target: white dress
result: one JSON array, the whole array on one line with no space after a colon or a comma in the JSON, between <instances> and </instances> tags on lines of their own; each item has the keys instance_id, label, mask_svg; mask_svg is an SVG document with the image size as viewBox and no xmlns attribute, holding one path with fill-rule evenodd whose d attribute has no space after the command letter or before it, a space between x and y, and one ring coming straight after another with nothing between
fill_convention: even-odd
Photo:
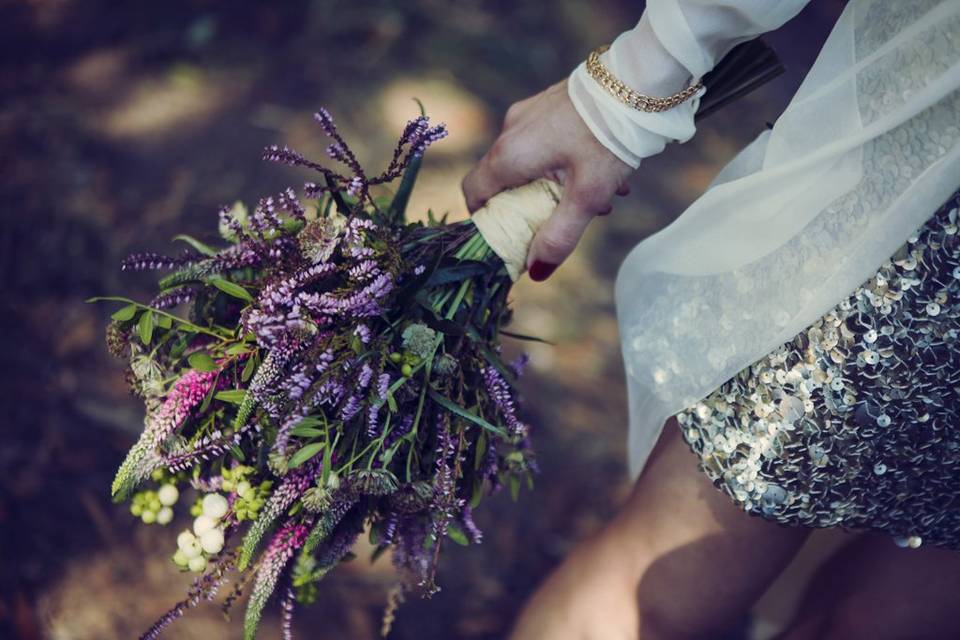
<instances>
[{"instance_id":1,"label":"white dress","mask_svg":"<svg viewBox=\"0 0 960 640\"><path fill-rule=\"evenodd\" d=\"M960 0L850 0L804 82L771 131L764 132L725 167L708 190L671 225L638 245L625 260L617 279L617 306L630 403L629 455L631 475L639 475L666 419L701 400L738 372L792 338L862 284L960 186ZM785 23L807 3L799 0L650 0L637 28L619 37L602 59L615 75L636 90L653 95L669 95L705 73L735 44ZM661 114L640 113L618 102L595 83L581 66L572 73L568 88L576 109L600 142L633 167L672 141L685 141L693 135L696 100Z\"/></svg>"}]
</instances>

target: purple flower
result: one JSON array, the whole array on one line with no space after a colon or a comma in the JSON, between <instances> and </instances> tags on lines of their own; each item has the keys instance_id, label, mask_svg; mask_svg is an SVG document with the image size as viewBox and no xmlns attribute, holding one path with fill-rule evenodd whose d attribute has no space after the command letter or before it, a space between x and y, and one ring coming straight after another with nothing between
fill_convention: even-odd
<instances>
[{"instance_id":1,"label":"purple flower","mask_svg":"<svg viewBox=\"0 0 960 640\"><path fill-rule=\"evenodd\" d=\"M281 483L272 493L245 537L241 547L238 565L241 570L248 565L252 557L253 552L263 536L274 521L288 510L306 491L312 484L319 470L318 465L308 463L302 467L290 471L284 478Z\"/></svg>"},{"instance_id":2,"label":"purple flower","mask_svg":"<svg viewBox=\"0 0 960 640\"><path fill-rule=\"evenodd\" d=\"M302 546L309 532L308 524L291 522L283 526L272 538L259 563L245 617L245 638L253 638L267 601L274 590L283 570L296 551Z\"/></svg>"},{"instance_id":3,"label":"purple flower","mask_svg":"<svg viewBox=\"0 0 960 640\"><path fill-rule=\"evenodd\" d=\"M358 336L362 344L366 345L369 344L371 337L371 332L369 327L365 324L359 324L354 331L354 334ZM363 387L367 386L364 383Z\"/></svg>"},{"instance_id":4,"label":"purple flower","mask_svg":"<svg viewBox=\"0 0 960 640\"><path fill-rule=\"evenodd\" d=\"M477 526L473 518L472 508L467 504L462 511L461 516L464 527L471 540L475 544L480 544L482 541L483 535L481 530Z\"/></svg>"},{"instance_id":5,"label":"purple flower","mask_svg":"<svg viewBox=\"0 0 960 640\"><path fill-rule=\"evenodd\" d=\"M515 435L522 434L526 429L517 417L515 405L509 385L495 367L487 366L482 369L483 380L488 393L505 421L508 428Z\"/></svg>"}]
</instances>

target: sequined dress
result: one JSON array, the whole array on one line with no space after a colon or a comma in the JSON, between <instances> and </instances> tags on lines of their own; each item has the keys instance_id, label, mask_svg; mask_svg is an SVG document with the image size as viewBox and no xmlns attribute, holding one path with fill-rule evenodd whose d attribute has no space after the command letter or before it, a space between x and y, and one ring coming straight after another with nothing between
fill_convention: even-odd
<instances>
[{"instance_id":1,"label":"sequined dress","mask_svg":"<svg viewBox=\"0 0 960 640\"><path fill-rule=\"evenodd\" d=\"M958 232L959 190L867 282L792 340L733 377L704 400L676 415L686 441L699 457L702 470L746 512L787 525L881 531L890 534L898 545L914 547L929 544L960 550L960 262L960 236Z\"/></svg>"}]
</instances>

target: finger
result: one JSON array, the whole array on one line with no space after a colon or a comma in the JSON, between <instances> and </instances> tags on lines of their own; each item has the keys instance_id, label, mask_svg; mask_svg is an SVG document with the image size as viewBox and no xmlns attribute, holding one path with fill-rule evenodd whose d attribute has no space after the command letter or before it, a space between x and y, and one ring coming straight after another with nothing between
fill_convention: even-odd
<instances>
[{"instance_id":1,"label":"finger","mask_svg":"<svg viewBox=\"0 0 960 640\"><path fill-rule=\"evenodd\" d=\"M573 251L591 220L597 215L609 209L609 200L613 193L607 194L604 186L586 185L574 179L563 195L556 209L537 232L531 244L527 261L530 277L536 281L545 280Z\"/></svg>"},{"instance_id":2,"label":"finger","mask_svg":"<svg viewBox=\"0 0 960 640\"><path fill-rule=\"evenodd\" d=\"M485 202L503 190L525 184L544 174L542 166L527 154L522 153L510 142L500 138L474 168L467 174L462 183L462 188L468 209L471 213L482 207Z\"/></svg>"}]
</instances>

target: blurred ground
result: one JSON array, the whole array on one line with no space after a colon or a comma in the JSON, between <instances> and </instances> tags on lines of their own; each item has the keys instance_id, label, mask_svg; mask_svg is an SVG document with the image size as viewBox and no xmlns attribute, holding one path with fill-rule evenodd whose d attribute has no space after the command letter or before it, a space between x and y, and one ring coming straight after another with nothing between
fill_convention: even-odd
<instances>
[{"instance_id":1,"label":"blurred ground","mask_svg":"<svg viewBox=\"0 0 960 640\"><path fill-rule=\"evenodd\" d=\"M431 150L411 209L463 212L458 182L494 137L506 106L562 78L596 43L607 42L638 19L642 3L624 0L557 0L548 3L500 0L306 1L267 3L174 0L158 3L117 3L100 0L26 0L0 3L0 204L0 317L3 323L0 476L0 638L110 639L135 637L184 592L188 583L166 562L174 529L136 527L133 519L107 499L108 480L141 425L141 406L126 393L118 365L108 358L101 337L108 309L82 304L87 296L125 291L146 298L149 279L121 275L116 265L130 251L164 250L175 233L214 234L217 206L301 184L305 175L259 162L261 147L277 141L319 157L325 143L309 116L320 105L328 106L365 163L376 167L420 97L433 117L448 123L452 136ZM490 502L477 517L487 536L479 547L447 549L439 580L444 590L431 600L409 602L401 609L392 637L400 639L501 638L528 593L574 542L597 528L629 488L624 475L625 400L612 297L615 269L632 245L682 211L728 159L781 111L815 56L842 2L820 0L771 39L790 69L785 76L705 122L695 141L646 162L634 180L632 196L590 231L578 254L544 286L523 282L515 289L516 330L552 339L557 346L533 345L531 371L523 385L543 472L536 490L514 504L504 495ZM391 572L360 559L329 578L318 606L299 615L295 624L302 638L375 638ZM217 608L202 608L171 629L171 639L238 637L235 623L225 632ZM275 637L276 618L264 624L264 638Z\"/></svg>"}]
</instances>

